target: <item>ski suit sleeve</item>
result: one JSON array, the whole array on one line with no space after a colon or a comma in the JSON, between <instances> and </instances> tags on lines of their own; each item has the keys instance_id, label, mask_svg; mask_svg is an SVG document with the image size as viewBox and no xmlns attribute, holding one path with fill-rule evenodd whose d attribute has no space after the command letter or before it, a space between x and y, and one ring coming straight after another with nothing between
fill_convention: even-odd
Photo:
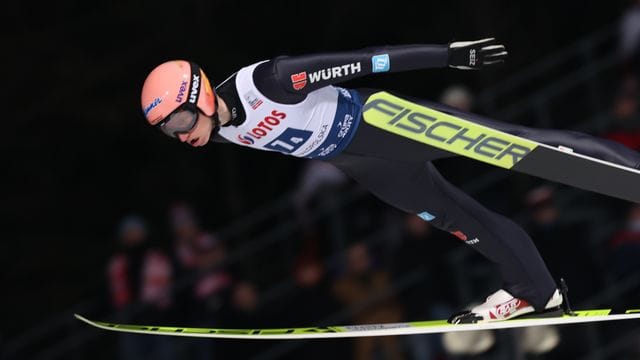
<instances>
[{"instance_id":1,"label":"ski suit sleeve","mask_svg":"<svg viewBox=\"0 0 640 360\"><path fill-rule=\"evenodd\" d=\"M448 45L401 45L399 46L371 47L358 50L341 52L321 53L297 56L280 56L265 64L262 73L277 81L278 85L285 91L297 94L307 94L322 87L362 77L377 72L398 72L422 69L448 67Z\"/></svg>"},{"instance_id":2,"label":"ski suit sleeve","mask_svg":"<svg viewBox=\"0 0 640 360\"><path fill-rule=\"evenodd\" d=\"M284 103L293 103L302 99L310 92L326 86L358 78L375 73L387 72L391 73L422 69L450 67L460 69L474 70L490 65L502 63L507 54L503 45L497 44L494 37L475 41L456 42L440 45L419 44L372 47L349 51L311 54L295 56L280 56L259 65L253 75L255 84L266 96Z\"/></svg>"}]
</instances>

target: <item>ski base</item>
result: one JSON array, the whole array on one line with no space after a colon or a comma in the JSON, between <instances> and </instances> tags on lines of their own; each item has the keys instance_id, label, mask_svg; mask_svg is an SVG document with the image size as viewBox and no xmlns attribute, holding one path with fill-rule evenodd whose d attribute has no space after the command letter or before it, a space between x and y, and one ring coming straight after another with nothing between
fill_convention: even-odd
<instances>
[{"instance_id":1,"label":"ski base","mask_svg":"<svg viewBox=\"0 0 640 360\"><path fill-rule=\"evenodd\" d=\"M621 313L613 313L611 309L574 311L573 315L565 314L557 317L521 318L503 321L474 324L451 324L444 320L438 320L396 323L297 328L249 329L225 329L158 326L150 326L110 323L90 320L75 313L76 318L92 326L106 330L131 333L177 336L215 338L256 339L278 339L283 340L292 339L337 338L422 334L514 328L549 325L560 325L636 319L640 319L640 309L627 310Z\"/></svg>"}]
</instances>

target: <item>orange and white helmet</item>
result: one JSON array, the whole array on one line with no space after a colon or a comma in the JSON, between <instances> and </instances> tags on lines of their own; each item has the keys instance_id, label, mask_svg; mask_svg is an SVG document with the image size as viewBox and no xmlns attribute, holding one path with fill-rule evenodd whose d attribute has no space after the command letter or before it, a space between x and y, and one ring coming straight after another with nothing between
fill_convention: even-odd
<instances>
[{"instance_id":1,"label":"orange and white helmet","mask_svg":"<svg viewBox=\"0 0 640 360\"><path fill-rule=\"evenodd\" d=\"M143 85L141 95L141 106L146 119L152 126L158 126L168 135L176 137L178 133L190 131L196 124L198 111L208 116L214 116L217 106L216 95L207 77L197 64L183 60L172 60L163 63L154 68L147 77Z\"/></svg>"}]
</instances>

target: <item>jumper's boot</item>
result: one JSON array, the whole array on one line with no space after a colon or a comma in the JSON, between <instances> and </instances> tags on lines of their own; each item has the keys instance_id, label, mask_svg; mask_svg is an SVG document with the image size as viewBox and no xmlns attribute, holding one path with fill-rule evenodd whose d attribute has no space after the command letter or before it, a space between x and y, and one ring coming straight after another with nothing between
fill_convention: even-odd
<instances>
[{"instance_id":1,"label":"jumper's boot","mask_svg":"<svg viewBox=\"0 0 640 360\"><path fill-rule=\"evenodd\" d=\"M452 315L447 321L453 324L476 323L480 323L507 320L529 314L534 314L537 316L542 316L559 315L563 313L562 305L563 303L563 295L557 289L548 301L543 311L536 312L533 306L529 304L526 300L515 297L505 290L500 289L488 297L485 302L468 310Z\"/></svg>"}]
</instances>

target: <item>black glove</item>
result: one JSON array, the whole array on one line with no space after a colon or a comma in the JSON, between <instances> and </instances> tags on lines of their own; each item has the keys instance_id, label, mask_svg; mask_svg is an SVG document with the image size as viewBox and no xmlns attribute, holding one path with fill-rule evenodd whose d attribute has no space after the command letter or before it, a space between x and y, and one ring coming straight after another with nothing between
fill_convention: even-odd
<instances>
[{"instance_id":1,"label":"black glove","mask_svg":"<svg viewBox=\"0 0 640 360\"><path fill-rule=\"evenodd\" d=\"M504 62L507 55L504 45L496 44L495 38L487 38L483 40L459 42L453 42L449 44L449 66L455 68L468 70L479 69L487 65L492 65Z\"/></svg>"}]
</instances>

